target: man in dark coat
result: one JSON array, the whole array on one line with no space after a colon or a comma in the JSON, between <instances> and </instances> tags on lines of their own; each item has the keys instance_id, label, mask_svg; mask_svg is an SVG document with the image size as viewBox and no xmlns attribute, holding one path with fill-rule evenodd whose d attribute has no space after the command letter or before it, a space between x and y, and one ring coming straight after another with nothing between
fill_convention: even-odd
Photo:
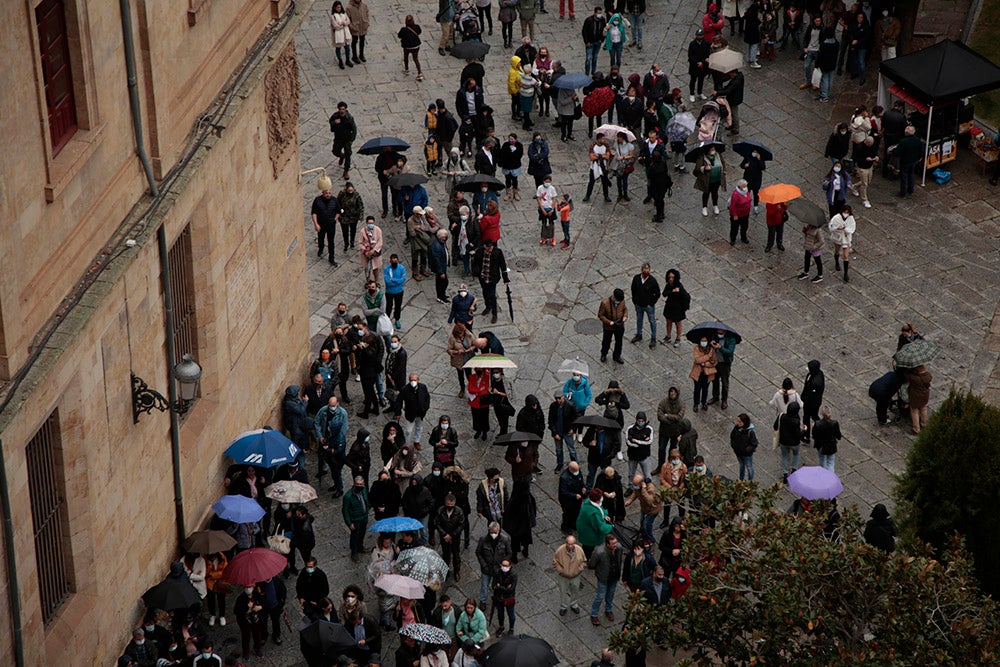
<instances>
[{"instance_id":1,"label":"man in dark coat","mask_svg":"<svg viewBox=\"0 0 1000 667\"><path fill-rule=\"evenodd\" d=\"M476 250L472 265L473 273L479 280L485 304L483 314L492 313L491 323L496 323L498 310L497 293L497 285L502 280L505 284L510 282L509 273L502 250L495 246L491 239L485 239L481 248Z\"/></svg>"},{"instance_id":2,"label":"man in dark coat","mask_svg":"<svg viewBox=\"0 0 1000 667\"><path fill-rule=\"evenodd\" d=\"M309 602L318 603L328 596L330 590L327 575L322 569L318 568L316 558L312 557L305 561L305 568L299 572L296 582L296 595L300 603L304 606Z\"/></svg>"},{"instance_id":3,"label":"man in dark coat","mask_svg":"<svg viewBox=\"0 0 1000 667\"><path fill-rule=\"evenodd\" d=\"M574 532L579 511L587 491L579 463L575 460L570 462L560 474L558 492L558 498L562 510L561 529L564 533Z\"/></svg>"},{"instance_id":4,"label":"man in dark coat","mask_svg":"<svg viewBox=\"0 0 1000 667\"><path fill-rule=\"evenodd\" d=\"M704 101L703 87L705 78L709 72L708 58L711 53L711 46L708 41L704 39L704 33L703 29L697 29L695 39L688 45L688 57L690 81L689 92L689 101L694 102L697 93Z\"/></svg>"},{"instance_id":5,"label":"man in dark coat","mask_svg":"<svg viewBox=\"0 0 1000 667\"><path fill-rule=\"evenodd\" d=\"M356 124L352 116L348 113L346 102L340 101L337 106L337 111L329 118L330 128L334 136L332 150L333 155L339 158L337 163L344 166L343 179L349 179L349 172L351 165L351 143L355 140L357 133Z\"/></svg>"},{"instance_id":6,"label":"man in dark coat","mask_svg":"<svg viewBox=\"0 0 1000 667\"><path fill-rule=\"evenodd\" d=\"M302 450L308 449L310 442L310 434L313 428L312 420L307 416L307 409L308 401L301 397L301 389L299 385L291 385L286 388L285 395L282 401L282 420L288 437Z\"/></svg>"},{"instance_id":7,"label":"man in dark coat","mask_svg":"<svg viewBox=\"0 0 1000 667\"><path fill-rule=\"evenodd\" d=\"M880 425L889 425L888 411L894 396L899 390L903 383L901 375L895 371L890 371L879 378L872 383L869 388L868 396L876 401L876 416Z\"/></svg>"},{"instance_id":8,"label":"man in dark coat","mask_svg":"<svg viewBox=\"0 0 1000 667\"><path fill-rule=\"evenodd\" d=\"M883 114L882 123L882 175L888 178L891 172L891 163L898 164L888 150L897 144L904 136L907 120L904 110L905 103L901 100L896 100L891 108Z\"/></svg>"},{"instance_id":9,"label":"man in dark coat","mask_svg":"<svg viewBox=\"0 0 1000 667\"><path fill-rule=\"evenodd\" d=\"M542 438L545 431L545 415L536 396L530 394L525 397L525 405L519 411L516 418L515 430L534 434ZM531 452L531 458L535 460L534 473L542 473L542 468L537 464L538 458L538 442L530 442L528 447Z\"/></svg>"},{"instance_id":10,"label":"man in dark coat","mask_svg":"<svg viewBox=\"0 0 1000 667\"><path fill-rule=\"evenodd\" d=\"M667 604L671 598L671 590L669 585L665 580L665 571L662 565L657 565L654 570L652 576L643 579L640 585L640 589L647 604L654 606L661 606Z\"/></svg>"},{"instance_id":11,"label":"man in dark coat","mask_svg":"<svg viewBox=\"0 0 1000 667\"><path fill-rule=\"evenodd\" d=\"M314 199L311 208L311 217L317 236L317 243L318 251L317 256L322 257L324 250L324 241L328 242L329 252L329 262L336 267L335 255L336 235L337 226L336 217L340 209L337 199L333 195L332 182L329 177L323 176L318 181L322 193Z\"/></svg>"},{"instance_id":12,"label":"man in dark coat","mask_svg":"<svg viewBox=\"0 0 1000 667\"><path fill-rule=\"evenodd\" d=\"M456 506L457 500L453 494L449 493L444 500L444 505L438 509L435 523L436 531L440 539L443 561L450 566L456 585L460 580L461 558L461 543L465 520L465 513Z\"/></svg>"},{"instance_id":13,"label":"man in dark coat","mask_svg":"<svg viewBox=\"0 0 1000 667\"><path fill-rule=\"evenodd\" d=\"M491 176L495 176L497 169L497 157L494 153L495 143L489 140L484 142L482 147L476 154L474 164L475 173Z\"/></svg>"},{"instance_id":14,"label":"man in dark coat","mask_svg":"<svg viewBox=\"0 0 1000 667\"><path fill-rule=\"evenodd\" d=\"M636 313L636 334L630 341L635 344L643 339L642 331L644 314L649 321L650 331L650 342L649 347L652 349L656 347L657 335L655 306L660 296L660 288L656 278L651 275L651 267L649 262L644 262L641 267L640 274L634 276L631 285L631 297Z\"/></svg>"},{"instance_id":15,"label":"man in dark coat","mask_svg":"<svg viewBox=\"0 0 1000 667\"><path fill-rule=\"evenodd\" d=\"M422 423L430 407L430 396L427 386L419 381L419 374L410 372L408 383L399 391L393 407L395 416L393 420L398 421L404 416L408 423L407 434L408 439L418 451L421 449Z\"/></svg>"},{"instance_id":16,"label":"man in dark coat","mask_svg":"<svg viewBox=\"0 0 1000 667\"><path fill-rule=\"evenodd\" d=\"M810 420L819 421L819 411L825 389L825 378L820 361L813 359L807 363L808 373L803 385L802 397L803 405L803 422L804 428L801 435L802 441L808 443L810 439Z\"/></svg>"},{"instance_id":17,"label":"man in dark coat","mask_svg":"<svg viewBox=\"0 0 1000 667\"><path fill-rule=\"evenodd\" d=\"M571 460L578 460L574 441L575 433L572 425L576 420L578 415L575 407L572 402L565 399L562 390L556 390L553 400L549 407L547 425L556 447L556 467L554 471L557 475L562 471L564 460L563 447L567 447Z\"/></svg>"},{"instance_id":18,"label":"man in dark coat","mask_svg":"<svg viewBox=\"0 0 1000 667\"><path fill-rule=\"evenodd\" d=\"M734 135L739 133L740 122L739 115L739 106L743 103L744 95L745 79L743 74L738 70L729 73L721 88L716 93L716 97L724 97L729 106L731 115L731 122L729 133Z\"/></svg>"}]
</instances>

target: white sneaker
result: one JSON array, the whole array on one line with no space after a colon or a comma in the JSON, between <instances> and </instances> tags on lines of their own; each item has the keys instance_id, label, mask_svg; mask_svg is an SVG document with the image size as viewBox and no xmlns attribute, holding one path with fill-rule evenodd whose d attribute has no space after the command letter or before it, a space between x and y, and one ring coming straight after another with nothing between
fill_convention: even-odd
<instances>
[{"instance_id":1,"label":"white sneaker","mask_svg":"<svg viewBox=\"0 0 1000 667\"><path fill-rule=\"evenodd\" d=\"M702 211L702 215L705 217L709 216L708 215L708 211L707 207L703 207Z\"/></svg>"},{"instance_id":2,"label":"white sneaker","mask_svg":"<svg viewBox=\"0 0 1000 667\"><path fill-rule=\"evenodd\" d=\"M866 199L863 203L863 206L866 208L870 208L872 207L869 201L867 200Z\"/></svg>"},{"instance_id":3,"label":"white sneaker","mask_svg":"<svg viewBox=\"0 0 1000 667\"><path fill-rule=\"evenodd\" d=\"M759 69L763 67L758 63L756 62L752 62L754 63L750 63L750 67L755 69Z\"/></svg>"},{"instance_id":4,"label":"white sneaker","mask_svg":"<svg viewBox=\"0 0 1000 667\"><path fill-rule=\"evenodd\" d=\"M689 97L689 101L692 102L694 102L696 98L697 97L693 94L692 93Z\"/></svg>"},{"instance_id":5,"label":"white sneaker","mask_svg":"<svg viewBox=\"0 0 1000 667\"><path fill-rule=\"evenodd\" d=\"M720 213L719 208L718 206L713 206L713 211L714 215L718 215Z\"/></svg>"},{"instance_id":6,"label":"white sneaker","mask_svg":"<svg viewBox=\"0 0 1000 667\"><path fill-rule=\"evenodd\" d=\"M216 620L216 616L212 615L213 616L210 616L208 624L210 627L215 625Z\"/></svg>"},{"instance_id":7,"label":"white sneaker","mask_svg":"<svg viewBox=\"0 0 1000 667\"><path fill-rule=\"evenodd\" d=\"M701 100L706 100L708 99L706 95L704 94L700 94L699 96Z\"/></svg>"},{"instance_id":8,"label":"white sneaker","mask_svg":"<svg viewBox=\"0 0 1000 667\"><path fill-rule=\"evenodd\" d=\"M360 374L357 374L355 378L356 383L357 382L360 382Z\"/></svg>"},{"instance_id":9,"label":"white sneaker","mask_svg":"<svg viewBox=\"0 0 1000 667\"><path fill-rule=\"evenodd\" d=\"M753 212L755 215L759 214L759 208L758 206L754 206L753 208Z\"/></svg>"},{"instance_id":10,"label":"white sneaker","mask_svg":"<svg viewBox=\"0 0 1000 667\"><path fill-rule=\"evenodd\" d=\"M860 196L859 193L859 191L854 187L852 187L851 190L852 195L856 196Z\"/></svg>"},{"instance_id":11,"label":"white sneaker","mask_svg":"<svg viewBox=\"0 0 1000 667\"><path fill-rule=\"evenodd\" d=\"M226 624L226 619L224 616L220 616L219 619L219 625L221 626L225 626Z\"/></svg>"}]
</instances>

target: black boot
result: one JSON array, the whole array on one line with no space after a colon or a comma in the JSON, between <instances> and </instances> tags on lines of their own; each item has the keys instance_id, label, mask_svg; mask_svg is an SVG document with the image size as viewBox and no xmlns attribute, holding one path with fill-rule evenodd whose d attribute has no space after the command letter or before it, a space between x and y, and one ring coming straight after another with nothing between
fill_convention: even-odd
<instances>
[{"instance_id":1,"label":"black boot","mask_svg":"<svg viewBox=\"0 0 1000 667\"><path fill-rule=\"evenodd\" d=\"M848 276L849 268L849 261L845 259L844 263L843 274L843 278L844 282L849 282L849 274Z\"/></svg>"}]
</instances>

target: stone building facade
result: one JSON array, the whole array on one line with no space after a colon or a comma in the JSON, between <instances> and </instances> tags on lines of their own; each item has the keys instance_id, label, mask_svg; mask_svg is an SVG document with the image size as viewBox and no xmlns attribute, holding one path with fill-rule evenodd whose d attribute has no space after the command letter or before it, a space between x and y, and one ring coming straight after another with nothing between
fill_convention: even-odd
<instances>
[{"instance_id":1,"label":"stone building facade","mask_svg":"<svg viewBox=\"0 0 1000 667\"><path fill-rule=\"evenodd\" d=\"M225 446L241 431L274 421L275 408L289 378L298 378L308 352L308 317L299 177L298 74L293 35L312 0L127 0L124 16L119 3L78 0L15 0L1 3L0 141L0 435L12 530L0 532L0 543L14 550L0 570L0 664L16 665L15 636L19 629L25 665L110 664L123 648L143 609L140 594L161 579L178 554L171 417L156 410L133 419L132 373L166 396L168 392L167 340L175 341L178 356L189 352L203 369L198 396L177 426L181 516L188 532L201 528L218 493ZM130 103L126 46L129 32L134 42L135 82L143 142L160 195L153 197L138 154ZM165 328L164 263L169 267L175 329ZM168 251L163 263L158 249L157 232L162 226Z\"/></svg>"}]
</instances>

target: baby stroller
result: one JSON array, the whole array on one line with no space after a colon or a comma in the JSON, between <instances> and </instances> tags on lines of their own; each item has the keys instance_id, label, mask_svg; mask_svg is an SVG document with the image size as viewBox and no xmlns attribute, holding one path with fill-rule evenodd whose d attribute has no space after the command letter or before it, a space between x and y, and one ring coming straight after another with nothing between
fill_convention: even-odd
<instances>
[{"instance_id":1,"label":"baby stroller","mask_svg":"<svg viewBox=\"0 0 1000 667\"><path fill-rule=\"evenodd\" d=\"M455 35L461 35L462 41L482 42L482 30L478 20L478 16L475 6L462 8L456 15Z\"/></svg>"},{"instance_id":2,"label":"baby stroller","mask_svg":"<svg viewBox=\"0 0 1000 667\"><path fill-rule=\"evenodd\" d=\"M728 125L729 110L728 103L724 100L713 100L707 102L703 105L697 121L697 141L715 141L721 124L725 119Z\"/></svg>"}]
</instances>

